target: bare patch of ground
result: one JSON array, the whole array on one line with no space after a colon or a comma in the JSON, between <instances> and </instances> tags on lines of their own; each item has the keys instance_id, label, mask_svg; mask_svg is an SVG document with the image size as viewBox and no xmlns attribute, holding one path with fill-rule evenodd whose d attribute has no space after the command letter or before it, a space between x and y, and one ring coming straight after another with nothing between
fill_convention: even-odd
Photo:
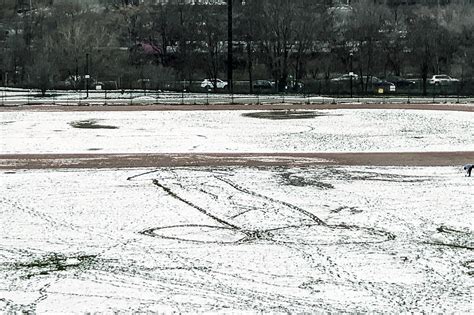
<instances>
[{"instance_id":1,"label":"bare patch of ground","mask_svg":"<svg viewBox=\"0 0 474 315\"><path fill-rule=\"evenodd\" d=\"M327 116L327 114L319 113L315 111L304 111L282 110L276 111L261 111L242 114L243 116L248 117L263 119L277 120L300 119L309 119L314 118L320 116Z\"/></svg>"},{"instance_id":2,"label":"bare patch of ground","mask_svg":"<svg viewBox=\"0 0 474 315\"><path fill-rule=\"evenodd\" d=\"M98 105L82 106L40 105L35 105L7 106L0 107L0 112L5 111L50 111L54 112L63 111L75 111L79 112L88 111L157 111L183 110L186 111L192 110L194 111L207 110L293 110L297 109L312 110L349 109L394 109L427 110L459 111L474 112L474 106L470 104L385 104L377 104L267 104L263 105L247 104L202 105L168 105L164 104L154 105Z\"/></svg>"},{"instance_id":3,"label":"bare patch of ground","mask_svg":"<svg viewBox=\"0 0 474 315\"><path fill-rule=\"evenodd\" d=\"M0 155L0 169L9 170L19 169L74 168L123 168L146 167L179 167L200 166L207 167L230 166L248 166L252 167L283 166L287 167L298 166L337 165L363 165L386 166L452 166L461 165L474 161L474 152L467 151L463 152L401 152L379 153L206 153L194 154L190 153L178 154L87 154L8 154Z\"/></svg>"},{"instance_id":4,"label":"bare patch of ground","mask_svg":"<svg viewBox=\"0 0 474 315\"><path fill-rule=\"evenodd\" d=\"M90 120L86 120L74 121L69 123L73 128L86 129L116 129L119 127L108 125L99 124L97 120L92 119Z\"/></svg>"}]
</instances>

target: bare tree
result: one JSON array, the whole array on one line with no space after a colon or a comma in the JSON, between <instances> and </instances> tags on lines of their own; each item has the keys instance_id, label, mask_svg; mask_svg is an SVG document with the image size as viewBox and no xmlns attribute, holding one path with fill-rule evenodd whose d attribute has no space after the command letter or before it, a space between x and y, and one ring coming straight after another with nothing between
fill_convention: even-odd
<instances>
[{"instance_id":1,"label":"bare tree","mask_svg":"<svg viewBox=\"0 0 474 315\"><path fill-rule=\"evenodd\" d=\"M191 6L180 3L172 6L175 18L173 19L177 25L173 37L175 38L177 50L175 53L176 58L177 58L175 66L180 75L181 80L186 80L192 81L193 76L198 68L200 68L201 58L196 52L201 52L200 32L198 31L201 23L202 23L202 19L199 13L202 9L200 6Z\"/></svg>"},{"instance_id":2,"label":"bare tree","mask_svg":"<svg viewBox=\"0 0 474 315\"><path fill-rule=\"evenodd\" d=\"M438 47L437 40L439 36L439 31L440 29L435 17L425 11L413 12L408 27L408 43L413 63L418 66L422 81L422 91L423 95L427 95L427 81L429 72L434 68L435 61L437 54L436 50Z\"/></svg>"},{"instance_id":3,"label":"bare tree","mask_svg":"<svg viewBox=\"0 0 474 315\"><path fill-rule=\"evenodd\" d=\"M329 31L326 27L328 25L328 21L324 18L325 14L325 7L312 1L299 1L296 9L295 34L295 42L293 50L293 65L295 72L295 83L294 87L297 88L299 83L305 75L306 65L309 60L313 58L315 52L320 50L324 31Z\"/></svg>"},{"instance_id":4,"label":"bare tree","mask_svg":"<svg viewBox=\"0 0 474 315\"><path fill-rule=\"evenodd\" d=\"M385 30L385 24L387 13L385 6L376 4L370 0L362 0L353 5L353 13L349 31L350 46L354 47L357 51L353 54L356 57L361 87L364 92L368 92L369 83L377 67L381 61L381 53L379 43L383 41L383 34ZM348 51L347 56L350 56Z\"/></svg>"},{"instance_id":5,"label":"bare tree","mask_svg":"<svg viewBox=\"0 0 474 315\"><path fill-rule=\"evenodd\" d=\"M277 83L279 91L283 91L287 88L289 74L290 60L296 41L296 11L297 7L294 1L286 0L263 0L263 15L262 32L266 36L261 38L260 42L262 55L268 69Z\"/></svg>"},{"instance_id":6,"label":"bare tree","mask_svg":"<svg viewBox=\"0 0 474 315\"><path fill-rule=\"evenodd\" d=\"M30 86L39 88L43 96L45 96L48 89L52 88L55 81L57 77L58 72L55 64L53 60L53 56L47 51L42 51L35 54L33 61L27 68L28 77L28 81Z\"/></svg>"},{"instance_id":7,"label":"bare tree","mask_svg":"<svg viewBox=\"0 0 474 315\"><path fill-rule=\"evenodd\" d=\"M214 89L216 89L216 83L215 81L218 77L220 72L223 68L225 48L225 28L221 26L224 25L223 20L223 15L219 13L218 8L207 7L198 12L200 16L198 33L198 39L201 44L202 51L205 52L206 58L206 71L210 79L214 80Z\"/></svg>"},{"instance_id":8,"label":"bare tree","mask_svg":"<svg viewBox=\"0 0 474 315\"><path fill-rule=\"evenodd\" d=\"M349 5L334 5L335 1L293 0L248 0L244 6L236 5L234 17L234 39L241 49L236 49L236 76L248 78L251 91L257 71L274 79L280 91L296 82L302 81L310 74L314 80L323 74L327 82L336 73L351 71L351 59L355 70L360 74L362 89L368 91L371 76L389 72L400 75L408 70L418 72L423 82L423 91L425 95L429 73L449 72L464 77L472 76L474 71L473 53L474 9L472 5L456 1L433 6L385 6L382 1L365 0L351 1ZM46 82L84 73L85 53L90 55L93 65L91 74L100 77L126 78L133 81L144 76L156 78L169 77L178 74L183 82L205 74L212 79L223 73L226 57L226 11L224 5L191 5L183 1L172 1L157 4L154 0L137 1L133 0L33 1L31 6L25 1L4 0L0 9L0 76L5 80L7 72L10 81L18 85ZM41 60L46 60L41 67L36 64ZM154 75L159 70L163 75Z\"/></svg>"},{"instance_id":9,"label":"bare tree","mask_svg":"<svg viewBox=\"0 0 474 315\"><path fill-rule=\"evenodd\" d=\"M407 23L406 6L396 6L389 7L389 13L387 17L384 29L384 37L382 43L382 48L384 52L385 59L384 66L384 76L388 70L398 76L402 74L405 62L407 34Z\"/></svg>"},{"instance_id":10,"label":"bare tree","mask_svg":"<svg viewBox=\"0 0 474 315\"><path fill-rule=\"evenodd\" d=\"M474 58L471 57L474 55L474 7L467 3L460 3L458 4L452 4L448 6L443 10L440 23L445 27L450 36L450 40L447 44L451 58L445 62L451 66L451 71L462 77L474 75Z\"/></svg>"},{"instance_id":11,"label":"bare tree","mask_svg":"<svg viewBox=\"0 0 474 315\"><path fill-rule=\"evenodd\" d=\"M245 42L246 64L249 82L249 87L250 93L253 93L253 86L254 76L253 74L256 50L258 49L258 42L262 37L261 29L263 9L262 6L263 2L259 1L251 1L239 7L237 25L237 36Z\"/></svg>"}]
</instances>

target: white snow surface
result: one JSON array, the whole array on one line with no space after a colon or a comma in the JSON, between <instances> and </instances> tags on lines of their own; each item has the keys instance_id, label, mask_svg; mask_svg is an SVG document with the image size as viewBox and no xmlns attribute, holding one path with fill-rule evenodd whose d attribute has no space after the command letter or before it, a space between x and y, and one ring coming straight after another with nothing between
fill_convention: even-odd
<instances>
[{"instance_id":1,"label":"white snow surface","mask_svg":"<svg viewBox=\"0 0 474 315\"><path fill-rule=\"evenodd\" d=\"M249 111L150 111L128 112L38 112L30 111L0 112L0 151L5 154L22 153L87 153L92 151L99 153L172 153L237 152L241 153L256 152L377 152L416 151L474 151L474 113L464 112L401 110L326 110L316 111L321 115L310 119L272 120L242 116ZM91 121L99 125L106 125L105 129L84 129L72 127L73 123L81 123Z\"/></svg>"},{"instance_id":2,"label":"white snow surface","mask_svg":"<svg viewBox=\"0 0 474 315\"><path fill-rule=\"evenodd\" d=\"M8 312L69 313L104 312L221 313L230 314L326 312L337 313L390 313L413 312L440 313L472 313L473 260L472 194L474 182L455 167L316 167L301 168L184 168L162 169L127 181L130 176L149 172L153 169L89 170L53 170L5 171L0 174L0 309Z\"/></svg>"}]
</instances>

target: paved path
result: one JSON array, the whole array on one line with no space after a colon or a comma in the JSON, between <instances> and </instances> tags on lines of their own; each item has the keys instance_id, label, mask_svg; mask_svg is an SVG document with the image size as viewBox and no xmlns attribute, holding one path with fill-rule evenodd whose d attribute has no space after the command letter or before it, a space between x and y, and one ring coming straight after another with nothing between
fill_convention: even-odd
<instances>
[{"instance_id":1,"label":"paved path","mask_svg":"<svg viewBox=\"0 0 474 315\"><path fill-rule=\"evenodd\" d=\"M207 153L193 154L189 153L181 154L22 154L0 155L0 169L6 170L25 169L31 169L90 168L123 168L146 167L188 167L192 166L207 167L243 166L255 167L276 166L296 167L326 165L363 165L386 166L460 166L469 162L474 162L474 152L392 152L390 153L271 153Z\"/></svg>"},{"instance_id":2,"label":"paved path","mask_svg":"<svg viewBox=\"0 0 474 315\"><path fill-rule=\"evenodd\" d=\"M53 112L64 111L135 111L165 111L180 110L184 111L195 110L293 110L297 109L316 110L347 109L395 109L418 110L430 110L457 111L474 112L474 104L383 104L380 103L376 104L269 104L261 105L251 104L247 105L239 104L188 105L106 105L108 106L100 105L82 106L72 105L68 106L54 105L34 105L12 106L0 106L0 112L5 111L49 111Z\"/></svg>"}]
</instances>

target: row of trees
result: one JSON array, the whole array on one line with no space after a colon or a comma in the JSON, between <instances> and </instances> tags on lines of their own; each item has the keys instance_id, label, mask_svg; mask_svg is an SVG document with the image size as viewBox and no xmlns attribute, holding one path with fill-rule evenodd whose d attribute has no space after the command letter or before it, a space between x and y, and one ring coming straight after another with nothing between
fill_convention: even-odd
<instances>
[{"instance_id":1,"label":"row of trees","mask_svg":"<svg viewBox=\"0 0 474 315\"><path fill-rule=\"evenodd\" d=\"M410 75L422 78L425 94L427 78L432 74L445 73L464 78L474 77L474 7L469 0L452 1L448 4L431 6L419 5L388 4L384 1L364 0L352 1L350 5L339 5L337 1L291 0L247 0L234 2L233 66L236 79L252 81L256 79L273 79L281 90L290 83L314 79L329 79L337 74L353 71L363 76ZM180 1L170 1L166 4L155 1L93 0L72 1L60 0L34 0L28 1L0 0L0 74L3 85L47 87L69 78L77 78L86 73L85 55L90 55L90 75L101 81L116 81L122 87L131 86L143 78L154 81L199 80L205 77L224 77L227 62L227 18L226 7L221 5L190 5Z\"/></svg>"}]
</instances>

